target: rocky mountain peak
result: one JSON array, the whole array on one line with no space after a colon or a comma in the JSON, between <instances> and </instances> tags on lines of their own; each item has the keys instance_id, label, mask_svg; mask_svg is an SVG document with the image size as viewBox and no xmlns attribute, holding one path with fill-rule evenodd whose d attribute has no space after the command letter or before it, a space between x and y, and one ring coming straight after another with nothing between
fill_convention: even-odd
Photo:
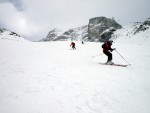
<instances>
[{"instance_id":1,"label":"rocky mountain peak","mask_svg":"<svg viewBox=\"0 0 150 113\"><path fill-rule=\"evenodd\" d=\"M61 32L55 29L50 31L47 36L47 37L41 40L42 41L58 41L62 40L60 41L71 40L75 40L92 41L99 41L98 39L100 38L100 34L104 32L107 29L111 28L115 29L119 29L123 27L114 20L115 19L111 19L104 17L97 17L89 19L89 23L86 25L81 26L76 28L72 28L62 32L61 30Z\"/></svg>"},{"instance_id":2,"label":"rocky mountain peak","mask_svg":"<svg viewBox=\"0 0 150 113\"><path fill-rule=\"evenodd\" d=\"M88 39L92 41L94 41L99 40L100 36L100 34L104 32L106 30L111 28L118 29L122 28L122 26L116 22L113 18L111 19L104 17L94 17L96 18L92 18L89 20L88 29Z\"/></svg>"}]
</instances>

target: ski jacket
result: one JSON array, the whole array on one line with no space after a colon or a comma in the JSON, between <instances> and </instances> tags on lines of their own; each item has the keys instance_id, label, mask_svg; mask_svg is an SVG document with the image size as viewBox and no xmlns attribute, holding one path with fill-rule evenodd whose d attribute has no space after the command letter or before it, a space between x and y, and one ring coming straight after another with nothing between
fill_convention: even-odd
<instances>
[{"instance_id":1,"label":"ski jacket","mask_svg":"<svg viewBox=\"0 0 150 113\"><path fill-rule=\"evenodd\" d=\"M73 41L70 46L75 46L75 43Z\"/></svg>"},{"instance_id":2,"label":"ski jacket","mask_svg":"<svg viewBox=\"0 0 150 113\"><path fill-rule=\"evenodd\" d=\"M103 51L104 52L105 50L105 52L110 50L110 51L114 50L111 48L112 42L109 41L107 42L102 45Z\"/></svg>"}]
</instances>

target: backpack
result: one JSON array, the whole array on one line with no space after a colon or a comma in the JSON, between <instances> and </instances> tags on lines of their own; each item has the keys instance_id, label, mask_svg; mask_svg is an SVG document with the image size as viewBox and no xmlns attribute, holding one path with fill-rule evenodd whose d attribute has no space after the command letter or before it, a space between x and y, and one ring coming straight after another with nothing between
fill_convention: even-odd
<instances>
[{"instance_id":1,"label":"backpack","mask_svg":"<svg viewBox=\"0 0 150 113\"><path fill-rule=\"evenodd\" d=\"M106 44L108 43L104 43L103 45L102 43L102 48L105 49L106 48Z\"/></svg>"}]
</instances>

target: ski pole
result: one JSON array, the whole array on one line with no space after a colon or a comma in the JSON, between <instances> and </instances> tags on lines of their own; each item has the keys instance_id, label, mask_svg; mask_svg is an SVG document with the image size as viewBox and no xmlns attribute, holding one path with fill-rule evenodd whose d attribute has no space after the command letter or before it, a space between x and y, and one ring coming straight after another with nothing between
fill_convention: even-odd
<instances>
[{"instance_id":1,"label":"ski pole","mask_svg":"<svg viewBox=\"0 0 150 113\"><path fill-rule=\"evenodd\" d=\"M129 64L127 65L131 65L131 64L127 62L123 56L115 49L116 52Z\"/></svg>"},{"instance_id":2,"label":"ski pole","mask_svg":"<svg viewBox=\"0 0 150 113\"><path fill-rule=\"evenodd\" d=\"M104 53L100 54L97 55L91 57L94 58L103 54Z\"/></svg>"}]
</instances>

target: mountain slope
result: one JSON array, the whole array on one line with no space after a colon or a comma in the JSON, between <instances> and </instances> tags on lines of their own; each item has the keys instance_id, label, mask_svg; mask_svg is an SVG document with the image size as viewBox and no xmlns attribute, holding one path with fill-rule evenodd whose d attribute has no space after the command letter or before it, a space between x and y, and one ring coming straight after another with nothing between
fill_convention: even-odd
<instances>
[{"instance_id":1,"label":"mountain slope","mask_svg":"<svg viewBox=\"0 0 150 113\"><path fill-rule=\"evenodd\" d=\"M143 22L140 22L125 26L121 29L116 31L117 32L114 32L113 38L118 40L115 41L119 42L131 44L147 45L149 44L150 36L150 20L149 18Z\"/></svg>"},{"instance_id":2,"label":"mountain slope","mask_svg":"<svg viewBox=\"0 0 150 113\"><path fill-rule=\"evenodd\" d=\"M148 37L145 44L139 44L140 35L145 34L149 29L134 35L130 35L131 37L126 37L126 33L127 28L115 32L116 36L118 36L113 45L117 50L131 65L125 68L121 67L110 66L100 65L99 63L105 62L107 58L104 54L100 55L102 52L101 47L101 43L89 42L84 43L86 44L81 44L81 42L76 41L76 46L77 50L72 50L70 47L70 41L44 42L33 42L25 43L23 40L22 43L17 41L0 39L0 44L0 113L149 113L150 97L150 67L149 63L150 59L150 52L148 52L150 48L150 41ZM114 50L113 55L113 62L121 64L127 64ZM97 56L97 57L92 58L92 56ZM148 32L146 36L150 35ZM135 41L137 43L131 43Z\"/></svg>"},{"instance_id":3,"label":"mountain slope","mask_svg":"<svg viewBox=\"0 0 150 113\"><path fill-rule=\"evenodd\" d=\"M20 41L18 42L28 41L26 40L22 37L16 33L5 29L0 29L0 40L5 39L3 40L7 40Z\"/></svg>"},{"instance_id":4,"label":"mountain slope","mask_svg":"<svg viewBox=\"0 0 150 113\"><path fill-rule=\"evenodd\" d=\"M65 41L69 40L88 41L95 41L95 42L99 41L100 35L102 33L107 29L111 28L118 29L122 28L123 27L114 20L115 19L111 19L104 17L97 17L89 19L89 23L86 24L88 25L84 25L80 27L74 28L72 28L68 30L63 32L59 30L55 29L50 31L47 36L47 37L41 40L42 41Z\"/></svg>"},{"instance_id":5,"label":"mountain slope","mask_svg":"<svg viewBox=\"0 0 150 113\"><path fill-rule=\"evenodd\" d=\"M49 32L46 38L44 38L40 41L60 41L75 40L85 40L86 41L88 37L88 33L87 32L88 28L87 25L83 25L83 26L75 28L74 28L64 31L65 30L61 30L55 29Z\"/></svg>"}]
</instances>

